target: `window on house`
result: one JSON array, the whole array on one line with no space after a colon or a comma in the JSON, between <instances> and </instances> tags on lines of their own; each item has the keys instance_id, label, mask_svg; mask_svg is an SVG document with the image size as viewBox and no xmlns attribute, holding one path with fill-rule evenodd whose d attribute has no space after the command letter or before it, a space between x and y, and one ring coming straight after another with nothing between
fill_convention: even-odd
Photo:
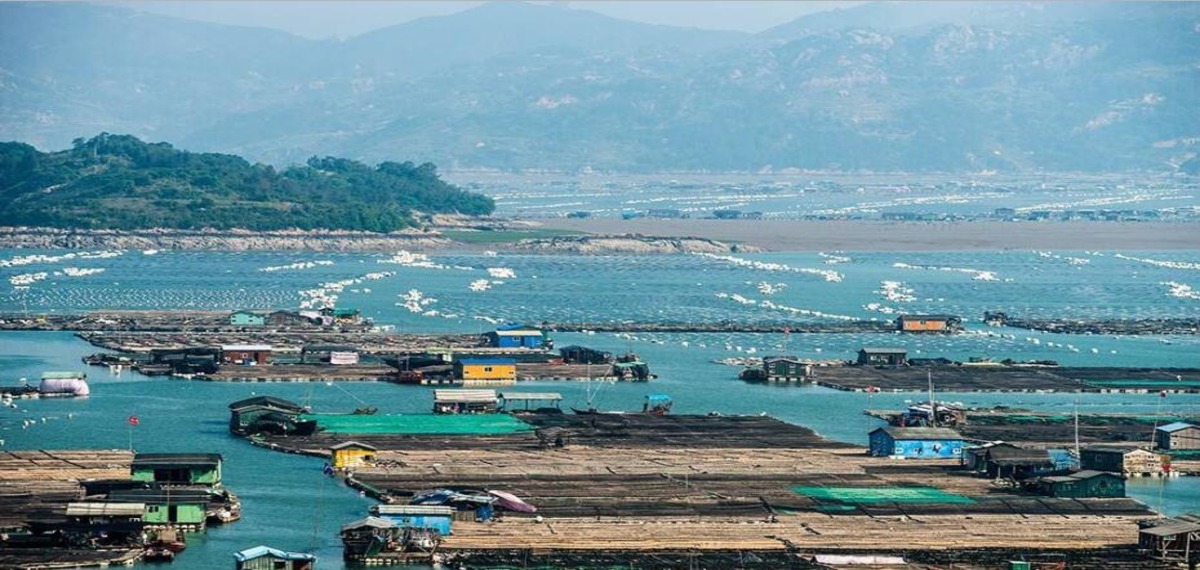
<instances>
[{"instance_id":1,"label":"window on house","mask_svg":"<svg viewBox=\"0 0 1200 570\"><path fill-rule=\"evenodd\" d=\"M484 368L484 372L492 372L493 368L489 366Z\"/></svg>"}]
</instances>

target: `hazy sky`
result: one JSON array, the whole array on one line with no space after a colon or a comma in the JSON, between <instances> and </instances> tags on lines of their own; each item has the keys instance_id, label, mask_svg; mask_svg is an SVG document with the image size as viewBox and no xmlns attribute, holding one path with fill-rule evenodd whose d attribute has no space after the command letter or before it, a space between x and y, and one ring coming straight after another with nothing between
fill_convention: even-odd
<instances>
[{"instance_id":1,"label":"hazy sky","mask_svg":"<svg viewBox=\"0 0 1200 570\"><path fill-rule=\"evenodd\" d=\"M108 2L138 10L203 21L273 28L312 38L347 37L421 17L450 14L483 3L475 1L260 1L182 1L120 1ZM552 2L560 5L589 10L620 18L658 24L756 32L809 13L846 7L863 3L859 1L768 1L760 0L704 1L653 0L637 1L602 0L592 1Z\"/></svg>"}]
</instances>

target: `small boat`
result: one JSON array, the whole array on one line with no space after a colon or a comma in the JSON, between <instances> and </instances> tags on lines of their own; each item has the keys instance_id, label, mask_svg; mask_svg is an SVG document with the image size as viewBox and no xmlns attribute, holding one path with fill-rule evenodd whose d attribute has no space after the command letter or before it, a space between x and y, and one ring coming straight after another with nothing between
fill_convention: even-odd
<instances>
[{"instance_id":1,"label":"small boat","mask_svg":"<svg viewBox=\"0 0 1200 570\"><path fill-rule=\"evenodd\" d=\"M173 562L177 553L166 547L149 545L145 549L143 555L143 560L147 562Z\"/></svg>"},{"instance_id":2,"label":"small boat","mask_svg":"<svg viewBox=\"0 0 1200 570\"><path fill-rule=\"evenodd\" d=\"M494 490L488 490L487 493L496 498L495 506L515 512L533 513L537 511L536 507L526 502L513 494L502 491Z\"/></svg>"}]
</instances>

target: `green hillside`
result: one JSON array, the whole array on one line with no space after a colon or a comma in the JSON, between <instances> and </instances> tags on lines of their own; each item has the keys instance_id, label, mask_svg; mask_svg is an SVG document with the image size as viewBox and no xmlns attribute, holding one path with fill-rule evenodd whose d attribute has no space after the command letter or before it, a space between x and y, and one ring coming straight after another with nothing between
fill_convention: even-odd
<instances>
[{"instance_id":1,"label":"green hillside","mask_svg":"<svg viewBox=\"0 0 1200 570\"><path fill-rule=\"evenodd\" d=\"M44 153L25 143L0 143L0 224L89 229L200 228L266 230L289 229L332 229L386 232L415 226L417 213L455 213L485 216L495 208L491 198L463 191L441 180L433 164L384 162L374 167L351 160L330 157L309 159L307 165L278 170L269 165L253 164L235 155L183 152L166 143L146 143L132 136L103 134L89 140L77 139L68 151Z\"/></svg>"}]
</instances>

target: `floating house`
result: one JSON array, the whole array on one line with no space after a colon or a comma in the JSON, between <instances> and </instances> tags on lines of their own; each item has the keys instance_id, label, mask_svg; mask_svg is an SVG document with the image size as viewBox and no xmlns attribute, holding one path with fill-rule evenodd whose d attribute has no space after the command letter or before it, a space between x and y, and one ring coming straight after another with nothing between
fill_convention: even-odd
<instances>
[{"instance_id":1,"label":"floating house","mask_svg":"<svg viewBox=\"0 0 1200 570\"><path fill-rule=\"evenodd\" d=\"M897 330L901 332L932 332L941 333L952 332L957 329L961 321L958 317L942 315L900 315L895 321Z\"/></svg>"},{"instance_id":2,"label":"floating house","mask_svg":"<svg viewBox=\"0 0 1200 570\"><path fill-rule=\"evenodd\" d=\"M192 485L212 487L221 487L222 455L212 453L140 453L134 456L131 468L131 480L159 485Z\"/></svg>"},{"instance_id":3,"label":"floating house","mask_svg":"<svg viewBox=\"0 0 1200 570\"><path fill-rule=\"evenodd\" d=\"M406 505L382 504L371 507L371 514L390 521L400 528L418 528L435 530L442 536L449 536L452 531L452 522L454 518L455 511L454 507L435 505Z\"/></svg>"},{"instance_id":4,"label":"floating house","mask_svg":"<svg viewBox=\"0 0 1200 570\"><path fill-rule=\"evenodd\" d=\"M307 410L303 407L289 401L271 396L257 396L231 403L229 407L231 414L229 427L231 432L241 435L263 431L274 433L300 433L311 424L312 429L315 429L315 422L301 420L299 416Z\"/></svg>"},{"instance_id":5,"label":"floating house","mask_svg":"<svg viewBox=\"0 0 1200 570\"><path fill-rule=\"evenodd\" d=\"M903 428L897 427L881 427L870 432L869 437L870 442L869 451L872 456L881 457L896 457L926 459L937 459L958 458L962 455L963 441L961 436L952 429L916 427Z\"/></svg>"},{"instance_id":6,"label":"floating house","mask_svg":"<svg viewBox=\"0 0 1200 570\"><path fill-rule=\"evenodd\" d=\"M323 316L331 317L334 323L348 325L360 324L362 320L361 312L357 309L351 308L325 308L320 311Z\"/></svg>"},{"instance_id":7,"label":"floating house","mask_svg":"<svg viewBox=\"0 0 1200 570\"><path fill-rule=\"evenodd\" d=\"M1139 549L1146 551L1157 558L1165 560L1175 560L1186 562L1200 560L1200 515L1192 515L1147 521L1141 524L1138 543Z\"/></svg>"},{"instance_id":8,"label":"floating house","mask_svg":"<svg viewBox=\"0 0 1200 570\"><path fill-rule=\"evenodd\" d=\"M455 377L465 382L508 383L515 383L517 375L516 370L516 361L512 359L500 358L473 358L458 360L453 363Z\"/></svg>"},{"instance_id":9,"label":"floating house","mask_svg":"<svg viewBox=\"0 0 1200 570\"><path fill-rule=\"evenodd\" d=\"M257 546L234 554L236 570L314 570L317 558L311 554L285 551L265 546Z\"/></svg>"},{"instance_id":10,"label":"floating house","mask_svg":"<svg viewBox=\"0 0 1200 570\"><path fill-rule=\"evenodd\" d=\"M505 412L532 411L547 412L561 412L560 404L563 396L558 393L512 392L503 392L498 395L498 410Z\"/></svg>"},{"instance_id":11,"label":"floating house","mask_svg":"<svg viewBox=\"0 0 1200 570\"><path fill-rule=\"evenodd\" d=\"M266 322L266 317L262 314L255 312L240 310L230 314L228 323L232 326L263 326Z\"/></svg>"},{"instance_id":12,"label":"floating house","mask_svg":"<svg viewBox=\"0 0 1200 570\"><path fill-rule=\"evenodd\" d=\"M265 365L270 362L273 351L271 345L253 344L240 344L236 345L223 345L221 348L222 354L221 363L226 364L251 365Z\"/></svg>"},{"instance_id":13,"label":"floating house","mask_svg":"<svg viewBox=\"0 0 1200 570\"><path fill-rule=\"evenodd\" d=\"M542 330L518 324L510 324L498 328L487 335L492 346L502 348L542 348L547 346L547 340Z\"/></svg>"},{"instance_id":14,"label":"floating house","mask_svg":"<svg viewBox=\"0 0 1200 570\"><path fill-rule=\"evenodd\" d=\"M610 352L602 351L578 345L572 345L560 349L560 354L566 364L609 364L615 361L614 355Z\"/></svg>"},{"instance_id":15,"label":"floating house","mask_svg":"<svg viewBox=\"0 0 1200 570\"><path fill-rule=\"evenodd\" d=\"M395 550L391 546L404 541L405 531L389 520L373 516L369 516L341 526L340 534L343 544L343 557L349 561L361 561L366 558L373 557L386 550Z\"/></svg>"},{"instance_id":16,"label":"floating house","mask_svg":"<svg viewBox=\"0 0 1200 570\"><path fill-rule=\"evenodd\" d=\"M219 348L211 347L189 347L185 348L161 349L151 349L151 365L160 365L148 370L146 365L140 364L135 367L144 374L151 375L153 371L157 371L161 374L171 373L176 374L210 374L217 371L221 352Z\"/></svg>"},{"instance_id":17,"label":"floating house","mask_svg":"<svg viewBox=\"0 0 1200 570\"><path fill-rule=\"evenodd\" d=\"M111 523L138 522L142 520L145 505L137 503L88 502L76 502L67 504L65 515L70 522L98 525Z\"/></svg>"},{"instance_id":18,"label":"floating house","mask_svg":"<svg viewBox=\"0 0 1200 570\"><path fill-rule=\"evenodd\" d=\"M795 356L768 356L763 359L763 368L767 380L772 381L785 380L783 381L801 380L811 376L811 365L805 363Z\"/></svg>"},{"instance_id":19,"label":"floating house","mask_svg":"<svg viewBox=\"0 0 1200 570\"><path fill-rule=\"evenodd\" d=\"M348 365L358 364L360 359L358 348L352 345L336 344L310 344L302 347L301 354L301 362L305 364L315 364Z\"/></svg>"},{"instance_id":20,"label":"floating house","mask_svg":"<svg viewBox=\"0 0 1200 570\"><path fill-rule=\"evenodd\" d=\"M498 397L495 390L443 389L434 389L434 413L445 414L496 413L498 409Z\"/></svg>"},{"instance_id":21,"label":"floating house","mask_svg":"<svg viewBox=\"0 0 1200 570\"><path fill-rule=\"evenodd\" d=\"M1052 497L1063 498L1120 498L1125 497L1125 478L1119 474L1092 470L1085 470L1065 476L1049 476L1038 479L1037 484L1039 490L1043 493Z\"/></svg>"},{"instance_id":22,"label":"floating house","mask_svg":"<svg viewBox=\"0 0 1200 570\"><path fill-rule=\"evenodd\" d=\"M267 314L264 319L264 324L268 326L285 328L290 327L310 327L321 323L320 319L316 318L296 312L283 310L277 310Z\"/></svg>"},{"instance_id":23,"label":"floating house","mask_svg":"<svg viewBox=\"0 0 1200 570\"><path fill-rule=\"evenodd\" d=\"M893 348L863 348L858 351L857 364L861 365L878 366L903 366L907 364L907 352L905 349Z\"/></svg>"},{"instance_id":24,"label":"floating house","mask_svg":"<svg viewBox=\"0 0 1200 570\"><path fill-rule=\"evenodd\" d=\"M651 376L649 368L647 364L637 360L631 361L619 361L612 364L611 374L620 380L625 381L645 382L650 380Z\"/></svg>"},{"instance_id":25,"label":"floating house","mask_svg":"<svg viewBox=\"0 0 1200 570\"><path fill-rule=\"evenodd\" d=\"M1164 465L1170 465L1163 456L1145 449L1104 446L1092 446L1080 450L1080 465L1082 469L1120 473L1128 475L1160 475L1165 472Z\"/></svg>"},{"instance_id":26,"label":"floating house","mask_svg":"<svg viewBox=\"0 0 1200 570\"><path fill-rule=\"evenodd\" d=\"M57 529L63 538L74 543L89 543L98 546L124 546L140 544L143 539L144 525L142 521L145 505L136 503L90 502L75 502L66 504L66 523L53 524L48 527Z\"/></svg>"},{"instance_id":27,"label":"floating house","mask_svg":"<svg viewBox=\"0 0 1200 570\"><path fill-rule=\"evenodd\" d=\"M1155 448L1168 451L1185 450L1200 450L1200 426L1181 422L1177 422L1158 427L1155 432Z\"/></svg>"},{"instance_id":28,"label":"floating house","mask_svg":"<svg viewBox=\"0 0 1200 570\"><path fill-rule=\"evenodd\" d=\"M81 372L44 372L41 377L41 381L38 390L39 394L46 396L71 396L84 397L90 395L90 388L86 380L86 374Z\"/></svg>"},{"instance_id":29,"label":"floating house","mask_svg":"<svg viewBox=\"0 0 1200 570\"><path fill-rule=\"evenodd\" d=\"M370 445L354 441L348 441L330 447L331 459L332 466L337 469L350 468L355 468L374 461L378 453L378 448Z\"/></svg>"},{"instance_id":30,"label":"floating house","mask_svg":"<svg viewBox=\"0 0 1200 570\"><path fill-rule=\"evenodd\" d=\"M984 463L987 476L994 479L1004 479L1021 480L1052 473L1056 468L1055 460L1046 449L1029 449L1012 446L998 446L990 449L985 453Z\"/></svg>"},{"instance_id":31,"label":"floating house","mask_svg":"<svg viewBox=\"0 0 1200 570\"><path fill-rule=\"evenodd\" d=\"M198 530L204 528L207 515L207 506L211 495L207 490L159 488L161 489L127 489L111 491L108 497L109 502L128 503L140 503L144 505L143 522L147 525L169 525Z\"/></svg>"},{"instance_id":32,"label":"floating house","mask_svg":"<svg viewBox=\"0 0 1200 570\"><path fill-rule=\"evenodd\" d=\"M969 446L964 449L961 461L962 466L970 470L980 474L985 473L987 469L987 454L991 449L1001 447L1012 448L1014 449L1018 447L1012 444L1000 441L995 441L982 444Z\"/></svg>"}]
</instances>

